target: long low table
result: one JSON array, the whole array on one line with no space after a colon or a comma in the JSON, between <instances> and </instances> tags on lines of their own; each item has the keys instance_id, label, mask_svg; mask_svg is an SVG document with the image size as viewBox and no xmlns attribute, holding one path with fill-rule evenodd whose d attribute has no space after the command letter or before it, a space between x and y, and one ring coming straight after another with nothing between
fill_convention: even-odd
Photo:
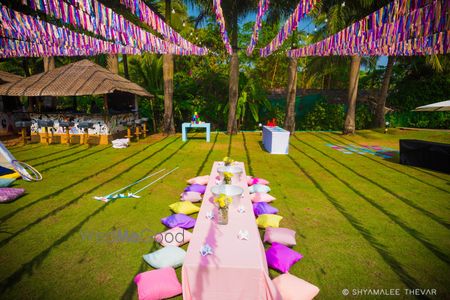
<instances>
[{"instance_id":1,"label":"long low table","mask_svg":"<svg viewBox=\"0 0 450 300\"><path fill-rule=\"evenodd\" d=\"M182 124L182 141L185 142L187 141L187 129L190 128L205 128L206 130L206 141L209 142L210 142L210 123L208 123L194 124L185 122L185 123Z\"/></svg>"},{"instance_id":2,"label":"long low table","mask_svg":"<svg viewBox=\"0 0 450 300\"><path fill-rule=\"evenodd\" d=\"M211 188L216 185L217 168L220 162L215 162L212 169L201 207L183 265L182 272L183 300L193 299L197 300L202 299L226 300L241 299L251 300L280 299L274 286L268 274L268 270L264 248L255 220L244 170L239 184L245 191L239 203L233 203L229 209L229 221L227 225L217 225L217 218L218 209L214 203ZM200 250L204 244L209 244L212 248L213 255L202 256ZM248 230L248 240L238 240L239 230ZM206 216L209 211L214 211L214 219L210 221ZM240 204L245 208L246 213L240 213L236 210ZM243 163L236 163L241 167L245 170Z\"/></svg>"}]
</instances>

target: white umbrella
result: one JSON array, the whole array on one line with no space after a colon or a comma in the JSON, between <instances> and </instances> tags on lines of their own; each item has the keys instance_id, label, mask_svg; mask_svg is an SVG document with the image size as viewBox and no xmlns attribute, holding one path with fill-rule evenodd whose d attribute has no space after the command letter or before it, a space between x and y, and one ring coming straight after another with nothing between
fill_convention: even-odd
<instances>
[{"instance_id":1,"label":"white umbrella","mask_svg":"<svg viewBox=\"0 0 450 300\"><path fill-rule=\"evenodd\" d=\"M450 100L446 100L448 101L444 101L431 104L418 107L413 111L450 111Z\"/></svg>"}]
</instances>

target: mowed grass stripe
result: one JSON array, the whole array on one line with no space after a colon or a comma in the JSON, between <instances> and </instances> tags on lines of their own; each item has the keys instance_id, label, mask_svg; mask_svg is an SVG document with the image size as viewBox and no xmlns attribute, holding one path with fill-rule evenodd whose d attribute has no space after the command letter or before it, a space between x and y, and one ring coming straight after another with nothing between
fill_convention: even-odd
<instances>
[{"instance_id":1,"label":"mowed grass stripe","mask_svg":"<svg viewBox=\"0 0 450 300\"><path fill-rule=\"evenodd\" d=\"M45 258L49 253L50 249L55 247L61 243L69 240L74 234L79 229L87 222L91 220L101 212L104 212L107 206L109 213L113 213L114 206L110 204L115 202L110 202L97 209L71 230L63 238L57 239L53 245L42 252L37 256L17 271L6 280L6 282L16 282L16 279L21 277L28 269L26 269L32 265L40 265ZM156 164L149 170L146 173L139 176L140 178L149 174L154 171L158 168L162 168L165 164L170 162L175 159L175 163L180 163L185 160L189 159L189 155L182 155L181 150L188 145L189 145L189 142L183 143L172 152L163 159L161 160L157 159L158 163ZM3 285L3 283L0 287L0 291L4 289L8 289L9 284ZM127 199L118 199L119 204L123 203L127 203ZM142 202L142 201L137 200L138 204ZM189 152L194 150L190 149ZM173 163L171 167L174 167ZM168 154L166 152L164 155Z\"/></svg>"},{"instance_id":2,"label":"mowed grass stripe","mask_svg":"<svg viewBox=\"0 0 450 300\"><path fill-rule=\"evenodd\" d=\"M32 201L3 216L0 220L2 224L6 221L10 219L17 214L28 208L32 207L36 204L42 204L47 201L51 200L55 197L61 194L68 193L72 187L77 189L73 190L77 193L83 190L86 186L88 180L92 180L94 177L102 175L107 171L113 170L122 164L126 163L129 160L134 161L139 158L135 155L142 154L150 147L158 144L160 141L153 143L136 152L133 152L129 155L124 157L120 157L120 160L116 161L107 161L108 165L92 174L92 173L85 177L84 177L49 194L44 195L35 200ZM167 143L160 148L150 154L149 157L147 153L144 159L146 159L162 151L166 148L171 144L177 141L180 137L169 139L168 143ZM48 205L46 202L45 207L46 209L52 208L52 204ZM41 207L38 207L34 210L40 211ZM87 165L92 167L92 162ZM53 205L60 204L58 203Z\"/></svg>"}]
</instances>

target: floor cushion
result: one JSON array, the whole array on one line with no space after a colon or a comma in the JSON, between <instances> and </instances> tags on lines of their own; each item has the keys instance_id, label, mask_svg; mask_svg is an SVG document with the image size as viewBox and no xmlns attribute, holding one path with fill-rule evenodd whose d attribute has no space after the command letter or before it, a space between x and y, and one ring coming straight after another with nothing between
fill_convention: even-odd
<instances>
[{"instance_id":1,"label":"floor cushion","mask_svg":"<svg viewBox=\"0 0 450 300\"><path fill-rule=\"evenodd\" d=\"M180 247L174 246L169 245L151 253L144 255L143 258L149 265L156 269L164 268L169 267L176 268L180 267L183 263L186 255L186 251Z\"/></svg>"},{"instance_id":2,"label":"floor cushion","mask_svg":"<svg viewBox=\"0 0 450 300\"><path fill-rule=\"evenodd\" d=\"M153 237L155 241L159 243L163 246L170 246L168 245L176 246L180 246L185 244L189 242L192 236L192 233L182 228L178 227L175 227L158 234Z\"/></svg>"},{"instance_id":3,"label":"floor cushion","mask_svg":"<svg viewBox=\"0 0 450 300\"><path fill-rule=\"evenodd\" d=\"M250 176L247 176L247 182L248 186L251 186L257 184L268 185L269 183L270 182L264 179Z\"/></svg>"},{"instance_id":4,"label":"floor cushion","mask_svg":"<svg viewBox=\"0 0 450 300\"><path fill-rule=\"evenodd\" d=\"M10 202L18 198L24 194L25 193L25 189L21 188L0 188L0 203L5 203Z\"/></svg>"},{"instance_id":5,"label":"floor cushion","mask_svg":"<svg viewBox=\"0 0 450 300\"><path fill-rule=\"evenodd\" d=\"M1 166L0 167L0 176L12 174L16 173L15 172L15 170L11 169Z\"/></svg>"},{"instance_id":6,"label":"floor cushion","mask_svg":"<svg viewBox=\"0 0 450 300\"><path fill-rule=\"evenodd\" d=\"M181 294L182 292L182 287L177 277L174 269L169 267L145 272L139 274L135 276L134 281L137 286L139 300L155 300L171 298Z\"/></svg>"},{"instance_id":7,"label":"floor cushion","mask_svg":"<svg viewBox=\"0 0 450 300\"><path fill-rule=\"evenodd\" d=\"M278 209L265 202L260 202L256 203L253 203L253 209L255 216L258 216L264 214L276 214L278 213Z\"/></svg>"},{"instance_id":8,"label":"floor cushion","mask_svg":"<svg viewBox=\"0 0 450 300\"><path fill-rule=\"evenodd\" d=\"M180 196L180 200L183 201L198 202L202 200L202 196L200 193L196 192L183 192Z\"/></svg>"},{"instance_id":9,"label":"floor cushion","mask_svg":"<svg viewBox=\"0 0 450 300\"><path fill-rule=\"evenodd\" d=\"M172 215L161 219L162 224L170 228L178 227L182 228L187 229L194 227L195 225L196 220L195 219L183 214L174 214Z\"/></svg>"},{"instance_id":10,"label":"floor cushion","mask_svg":"<svg viewBox=\"0 0 450 300\"><path fill-rule=\"evenodd\" d=\"M266 251L266 256L267 262L269 267L284 273L288 272L291 267L298 261L304 257L301 254L295 251L284 245L276 243L273 243Z\"/></svg>"},{"instance_id":11,"label":"floor cushion","mask_svg":"<svg viewBox=\"0 0 450 300\"><path fill-rule=\"evenodd\" d=\"M273 201L277 199L269 194L265 193L257 193L259 192L250 195L252 202L268 202L268 203Z\"/></svg>"},{"instance_id":12,"label":"floor cushion","mask_svg":"<svg viewBox=\"0 0 450 300\"><path fill-rule=\"evenodd\" d=\"M197 192L201 194L204 194L206 190L206 186L198 184L193 184L185 188L184 192Z\"/></svg>"},{"instance_id":13,"label":"floor cushion","mask_svg":"<svg viewBox=\"0 0 450 300\"><path fill-rule=\"evenodd\" d=\"M318 287L306 281L288 273L286 273L277 277L272 281L278 291L280 295L283 300L310 300L317 296L320 290Z\"/></svg>"},{"instance_id":14,"label":"floor cushion","mask_svg":"<svg viewBox=\"0 0 450 300\"><path fill-rule=\"evenodd\" d=\"M256 222L258 226L258 227L263 228L271 227L278 228L280 222L283 218L282 216L271 214L262 214L257 217Z\"/></svg>"},{"instance_id":15,"label":"floor cushion","mask_svg":"<svg viewBox=\"0 0 450 300\"><path fill-rule=\"evenodd\" d=\"M190 184L194 184L207 185L209 181L209 175L203 175L205 176L200 176L192 178L186 181Z\"/></svg>"},{"instance_id":16,"label":"floor cushion","mask_svg":"<svg viewBox=\"0 0 450 300\"><path fill-rule=\"evenodd\" d=\"M269 187L265 185L260 184L256 184L251 186L250 185L249 190L250 194L257 193L269 193L271 191L270 187Z\"/></svg>"},{"instance_id":17,"label":"floor cushion","mask_svg":"<svg viewBox=\"0 0 450 300\"><path fill-rule=\"evenodd\" d=\"M11 185L16 179L14 178L0 178L0 187L7 187Z\"/></svg>"},{"instance_id":18,"label":"floor cushion","mask_svg":"<svg viewBox=\"0 0 450 300\"><path fill-rule=\"evenodd\" d=\"M197 213L200 209L199 207L195 205L188 201L181 201L172 204L168 206L173 212L187 215L195 213Z\"/></svg>"},{"instance_id":19,"label":"floor cushion","mask_svg":"<svg viewBox=\"0 0 450 300\"><path fill-rule=\"evenodd\" d=\"M0 176L0 178L12 178L17 179L21 178L21 175L17 172L15 172L13 173Z\"/></svg>"},{"instance_id":20,"label":"floor cushion","mask_svg":"<svg viewBox=\"0 0 450 300\"><path fill-rule=\"evenodd\" d=\"M277 243L282 244L288 246L292 246L296 245L296 232L293 230L286 228L276 228L268 227L265 231L264 238L264 242L273 243Z\"/></svg>"}]
</instances>

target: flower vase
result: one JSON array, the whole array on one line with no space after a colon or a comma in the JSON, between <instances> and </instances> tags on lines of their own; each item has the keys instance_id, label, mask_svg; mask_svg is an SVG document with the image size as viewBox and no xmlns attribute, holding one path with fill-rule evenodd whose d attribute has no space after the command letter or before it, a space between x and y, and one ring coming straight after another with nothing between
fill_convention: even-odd
<instances>
[{"instance_id":1,"label":"flower vase","mask_svg":"<svg viewBox=\"0 0 450 300\"><path fill-rule=\"evenodd\" d=\"M228 223L228 206L224 206L226 207L219 207L218 212L218 224L221 225L227 225Z\"/></svg>"}]
</instances>

